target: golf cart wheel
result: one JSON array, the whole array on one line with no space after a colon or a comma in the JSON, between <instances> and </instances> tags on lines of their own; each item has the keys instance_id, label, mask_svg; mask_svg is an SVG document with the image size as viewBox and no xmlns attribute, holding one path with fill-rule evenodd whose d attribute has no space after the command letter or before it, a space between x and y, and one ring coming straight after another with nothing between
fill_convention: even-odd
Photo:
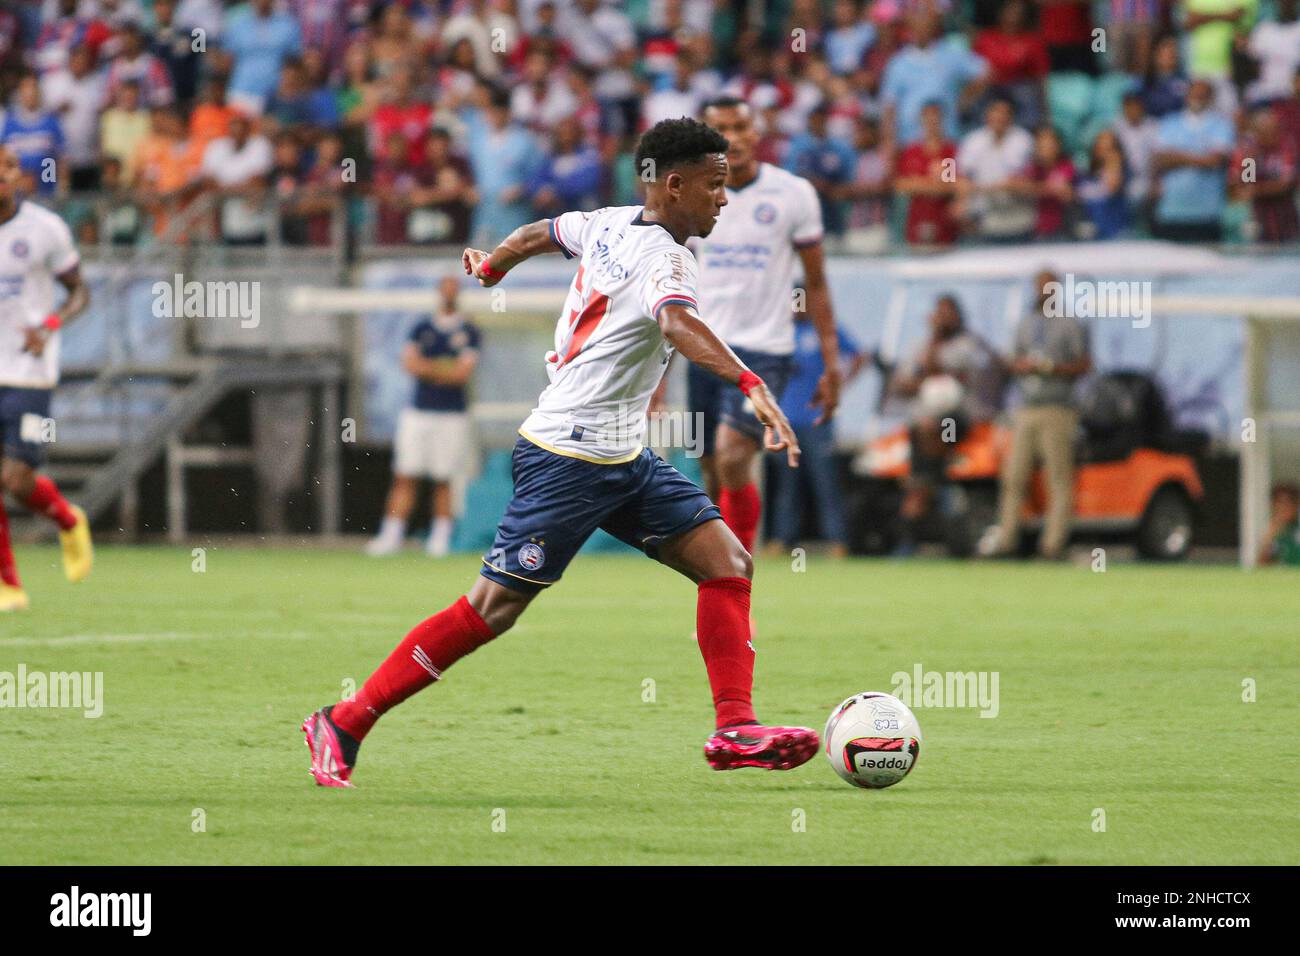
<instances>
[{"instance_id":1,"label":"golf cart wheel","mask_svg":"<svg viewBox=\"0 0 1300 956\"><path fill-rule=\"evenodd\" d=\"M1190 499L1180 487L1170 485L1160 487L1148 504L1137 533L1137 550L1143 558L1160 561L1176 561L1185 559L1190 549L1192 539L1194 515Z\"/></svg>"}]
</instances>

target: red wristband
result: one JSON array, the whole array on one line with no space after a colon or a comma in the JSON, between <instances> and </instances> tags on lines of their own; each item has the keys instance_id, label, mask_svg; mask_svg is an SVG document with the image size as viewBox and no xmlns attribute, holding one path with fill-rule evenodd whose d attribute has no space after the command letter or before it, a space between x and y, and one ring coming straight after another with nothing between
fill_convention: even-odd
<instances>
[{"instance_id":1,"label":"red wristband","mask_svg":"<svg viewBox=\"0 0 1300 956\"><path fill-rule=\"evenodd\" d=\"M747 396L754 387L764 384L761 378L751 371L745 370L741 375L738 382L739 389Z\"/></svg>"},{"instance_id":2,"label":"red wristband","mask_svg":"<svg viewBox=\"0 0 1300 956\"><path fill-rule=\"evenodd\" d=\"M42 326L51 332L57 331L61 328L62 322L61 318L56 314L52 313L43 320Z\"/></svg>"},{"instance_id":3,"label":"red wristband","mask_svg":"<svg viewBox=\"0 0 1300 956\"><path fill-rule=\"evenodd\" d=\"M485 259L479 267L479 276L490 279L495 278L497 279L504 278L507 272L493 270L489 264L489 261Z\"/></svg>"}]
</instances>

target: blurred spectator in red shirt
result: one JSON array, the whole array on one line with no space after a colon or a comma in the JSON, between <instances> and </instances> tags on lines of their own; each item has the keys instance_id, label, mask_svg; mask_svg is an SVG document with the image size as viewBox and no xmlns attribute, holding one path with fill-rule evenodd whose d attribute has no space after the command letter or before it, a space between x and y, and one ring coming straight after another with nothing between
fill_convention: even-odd
<instances>
[{"instance_id":1,"label":"blurred spectator in red shirt","mask_svg":"<svg viewBox=\"0 0 1300 956\"><path fill-rule=\"evenodd\" d=\"M388 162L396 160L391 153L394 136L400 136L405 143L405 161L409 166L419 163L424 153L424 140L429 131L433 112L430 104L415 96L413 72L408 66L395 69L387 81L383 102L375 110L370 121L369 141L372 155L380 145Z\"/></svg>"},{"instance_id":2,"label":"blurred spectator in red shirt","mask_svg":"<svg viewBox=\"0 0 1300 956\"><path fill-rule=\"evenodd\" d=\"M927 245L949 245L957 240L958 226L953 207L957 190L956 173L956 144L945 138L942 105L931 102L921 109L922 138L903 149L898 158L894 186L898 193L909 198L905 237L909 243Z\"/></svg>"},{"instance_id":3,"label":"blurred spectator in red shirt","mask_svg":"<svg viewBox=\"0 0 1300 956\"><path fill-rule=\"evenodd\" d=\"M410 144L400 130L392 130L380 148L374 152L370 180L370 194L375 201L376 220L373 241L382 245L407 243L407 221L409 214L409 192L417 185L409 158Z\"/></svg>"},{"instance_id":4,"label":"blurred spectator in red shirt","mask_svg":"<svg viewBox=\"0 0 1300 956\"><path fill-rule=\"evenodd\" d=\"M561 38L557 25L557 8L553 0L544 0L535 10L536 25L526 32L522 32L518 40L510 52L507 63L509 70L512 74L518 74L523 70L524 62L531 53L540 52L552 57L558 62L570 62L574 55L572 50Z\"/></svg>"},{"instance_id":5,"label":"blurred spectator in red shirt","mask_svg":"<svg viewBox=\"0 0 1300 956\"><path fill-rule=\"evenodd\" d=\"M592 85L593 77L591 71L577 64L571 64L566 72L565 81L575 103L574 115L582 127L584 140L595 143L600 142L604 131L600 105L594 94Z\"/></svg>"},{"instance_id":6,"label":"blurred spectator in red shirt","mask_svg":"<svg viewBox=\"0 0 1300 956\"><path fill-rule=\"evenodd\" d=\"M1250 200L1259 241L1270 243L1294 242L1300 236L1300 223L1297 219L1296 197L1297 181L1297 157L1294 144L1284 140L1276 114L1268 109L1259 109L1252 114L1247 138L1238 148L1229 169L1229 187L1237 198Z\"/></svg>"},{"instance_id":7,"label":"blurred spectator in red shirt","mask_svg":"<svg viewBox=\"0 0 1300 956\"><path fill-rule=\"evenodd\" d=\"M1047 46L1040 35L1031 27L1028 0L1009 0L1000 10L997 27L981 31L976 37L972 49L990 63L991 72L989 78L992 91L1010 98L1016 106L1016 120L1019 125L1029 128L1036 128L1042 120L1044 107L1044 85L1049 69Z\"/></svg>"},{"instance_id":8,"label":"blurred spectator in red shirt","mask_svg":"<svg viewBox=\"0 0 1300 956\"><path fill-rule=\"evenodd\" d=\"M410 190L409 200L413 210L407 225L410 240L417 242L467 243L469 238L471 209L476 199L471 169L466 159L453 154L451 137L447 130L439 127L432 130L425 144L426 158L412 171L416 186Z\"/></svg>"},{"instance_id":9,"label":"blurred spectator in red shirt","mask_svg":"<svg viewBox=\"0 0 1300 956\"><path fill-rule=\"evenodd\" d=\"M316 145L315 159L303 178L295 211L304 218L306 225L306 244L313 246L328 246L332 240L331 229L334 212L347 188L342 173L343 149L342 140L337 134L327 133Z\"/></svg>"},{"instance_id":10,"label":"blurred spectator in red shirt","mask_svg":"<svg viewBox=\"0 0 1300 956\"><path fill-rule=\"evenodd\" d=\"M1033 236L1037 239L1066 239L1067 213L1074 200L1074 181L1076 172L1072 160L1065 154L1060 136L1052 126L1042 126L1035 133L1033 158L1022 174L1014 183L1014 188L1023 194L1033 198L1036 204L1036 217Z\"/></svg>"},{"instance_id":11,"label":"blurred spectator in red shirt","mask_svg":"<svg viewBox=\"0 0 1300 956\"><path fill-rule=\"evenodd\" d=\"M1040 7L1039 31L1047 46L1052 72L1079 71L1092 75L1097 73L1098 67L1096 56L1093 50L1093 25L1090 0L1036 0Z\"/></svg>"},{"instance_id":12,"label":"blurred spectator in red shirt","mask_svg":"<svg viewBox=\"0 0 1300 956\"><path fill-rule=\"evenodd\" d=\"M1288 98L1274 102L1272 108L1278 120L1280 133L1283 140L1290 143L1295 151L1300 154L1300 69L1293 75L1293 84L1292 95Z\"/></svg>"}]
</instances>

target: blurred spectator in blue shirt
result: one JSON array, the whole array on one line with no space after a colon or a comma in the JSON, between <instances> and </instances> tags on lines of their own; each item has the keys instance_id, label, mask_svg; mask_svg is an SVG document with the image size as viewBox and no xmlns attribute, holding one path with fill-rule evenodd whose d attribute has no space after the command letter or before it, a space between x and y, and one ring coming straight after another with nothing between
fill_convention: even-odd
<instances>
[{"instance_id":1,"label":"blurred spectator in blue shirt","mask_svg":"<svg viewBox=\"0 0 1300 956\"><path fill-rule=\"evenodd\" d=\"M815 503L820 537L830 545L832 555L841 557L847 554L847 532L834 456L834 427L832 422L818 422L819 413L812 403L825 368L818 334L806 311L796 313L796 337L792 374L781 397L781 403L798 438L802 454L800 467L794 470L780 457L772 459L775 473L773 501L772 546L787 553L797 545L802 535L804 505L810 496ZM856 344L841 330L837 330L840 358L848 364L843 381L849 381L862 367L864 358Z\"/></svg>"},{"instance_id":2,"label":"blurred spectator in blue shirt","mask_svg":"<svg viewBox=\"0 0 1300 956\"><path fill-rule=\"evenodd\" d=\"M180 22L176 19L177 0L154 0L153 7L154 26L148 37L148 47L151 54L164 65L173 85L175 97L183 106L188 106L197 96L200 55L194 48L193 25Z\"/></svg>"},{"instance_id":3,"label":"blurred spectator in blue shirt","mask_svg":"<svg viewBox=\"0 0 1300 956\"><path fill-rule=\"evenodd\" d=\"M554 129L552 151L528 183L534 209L540 216L549 217L571 210L591 210L599 207L599 193L602 182L603 170L600 155L596 149L582 141L582 128L576 117L570 116L560 121Z\"/></svg>"},{"instance_id":4,"label":"blurred spectator in blue shirt","mask_svg":"<svg viewBox=\"0 0 1300 956\"><path fill-rule=\"evenodd\" d=\"M49 194L54 192L58 178L57 173L64 147L64 136L57 115L42 107L40 87L36 74L25 74L20 78L11 108L4 114L0 132L0 143L8 147L17 154L27 189L38 193Z\"/></svg>"},{"instance_id":5,"label":"blurred spectator in blue shirt","mask_svg":"<svg viewBox=\"0 0 1300 956\"><path fill-rule=\"evenodd\" d=\"M1153 232L1157 237L1181 241L1216 242L1222 237L1220 221L1226 202L1225 165L1233 149L1234 131L1230 120L1209 108L1215 92L1209 81L1197 79L1189 88L1186 107L1182 112L1166 117L1161 123L1155 161L1160 184L1160 197L1155 210Z\"/></svg>"},{"instance_id":6,"label":"blurred spectator in blue shirt","mask_svg":"<svg viewBox=\"0 0 1300 956\"><path fill-rule=\"evenodd\" d=\"M253 0L249 5L236 8L228 14L224 31L223 45L235 57L228 89L228 97L232 104L243 103L260 112L276 88L282 63L287 58L301 53L301 32L297 20L288 13L274 9L273 0Z\"/></svg>"},{"instance_id":7,"label":"blurred spectator in blue shirt","mask_svg":"<svg viewBox=\"0 0 1300 956\"><path fill-rule=\"evenodd\" d=\"M1122 234L1129 226L1132 208L1127 195L1128 175L1124 153L1117 134L1113 129L1107 128L1099 132L1092 144L1088 172L1079 178L1076 191L1087 221L1087 233L1083 238L1096 240L1113 238Z\"/></svg>"},{"instance_id":8,"label":"blurred spectator in blue shirt","mask_svg":"<svg viewBox=\"0 0 1300 956\"><path fill-rule=\"evenodd\" d=\"M478 95L482 98L486 89L486 102L469 109L466 118L468 153L479 195L472 228L472 244L490 247L534 217L525 189L536 165L537 143L523 128L510 122L510 94L497 88L480 88Z\"/></svg>"},{"instance_id":9,"label":"blurred spectator in blue shirt","mask_svg":"<svg viewBox=\"0 0 1300 956\"><path fill-rule=\"evenodd\" d=\"M1153 55L1151 71L1144 78L1141 89L1142 100L1147 113L1153 117L1160 118L1180 110L1187 94L1189 83L1180 66L1178 38L1174 36L1167 36L1158 43Z\"/></svg>"},{"instance_id":10,"label":"blurred spectator in blue shirt","mask_svg":"<svg viewBox=\"0 0 1300 956\"><path fill-rule=\"evenodd\" d=\"M839 192L838 188L849 182L855 173L857 158L853 148L849 144L828 135L827 126L829 107L824 102L815 107L808 116L806 131L795 135L790 141L783 167L809 180L818 191L826 232L837 235L843 232L845 224L842 203L831 197Z\"/></svg>"},{"instance_id":11,"label":"blurred spectator in blue shirt","mask_svg":"<svg viewBox=\"0 0 1300 956\"><path fill-rule=\"evenodd\" d=\"M882 98L885 104L887 121L892 122L897 144L903 147L921 138L920 114L924 105L933 101L943 106L945 136L954 140L959 134L959 113L964 99L973 96L983 84L988 69L985 60L946 37L940 40L941 22L938 15L922 7L910 20L913 42L894 56L885 69L882 84Z\"/></svg>"},{"instance_id":12,"label":"blurred spectator in blue shirt","mask_svg":"<svg viewBox=\"0 0 1300 956\"><path fill-rule=\"evenodd\" d=\"M835 0L832 10L833 28L827 33L824 43L824 49L828 65L834 73L841 75L853 74L861 65L866 53L876 39L876 28L867 20L859 19L859 10L855 0Z\"/></svg>"},{"instance_id":13,"label":"blurred spectator in blue shirt","mask_svg":"<svg viewBox=\"0 0 1300 956\"><path fill-rule=\"evenodd\" d=\"M264 115L285 130L300 132L310 129L325 129L335 127L339 121L336 99L328 89L312 89L309 83L307 71L303 61L296 57L288 57L282 65L279 84L267 103Z\"/></svg>"}]
</instances>

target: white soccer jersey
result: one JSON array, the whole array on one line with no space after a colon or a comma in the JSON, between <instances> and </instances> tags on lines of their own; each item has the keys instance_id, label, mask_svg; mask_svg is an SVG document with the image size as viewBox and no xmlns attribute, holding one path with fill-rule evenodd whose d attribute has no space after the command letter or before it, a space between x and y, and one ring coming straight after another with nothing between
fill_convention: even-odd
<instances>
[{"instance_id":1,"label":"white soccer jersey","mask_svg":"<svg viewBox=\"0 0 1300 956\"><path fill-rule=\"evenodd\" d=\"M692 255L663 226L643 220L641 206L609 207L592 212L568 212L550 221L552 238L566 255L581 259L556 328L554 350L545 357L550 383L519 431L525 438L552 452L610 465L634 459L642 450L649 401L664 372L673 349L664 338L657 321L659 311L672 301L696 307L696 264Z\"/></svg>"},{"instance_id":2,"label":"white soccer jersey","mask_svg":"<svg viewBox=\"0 0 1300 956\"><path fill-rule=\"evenodd\" d=\"M40 358L24 351L25 329L39 326L56 306L56 277L79 265L79 257L69 229L58 215L38 205L24 200L14 216L0 226L0 386L35 388L52 388L58 380L60 336L58 332L51 335Z\"/></svg>"},{"instance_id":3,"label":"white soccer jersey","mask_svg":"<svg viewBox=\"0 0 1300 956\"><path fill-rule=\"evenodd\" d=\"M738 190L726 189L728 201L709 237L693 239L690 244L699 266L701 317L727 345L775 355L790 355L795 347L792 290L801 268L796 249L820 242L824 232L817 193L807 180L764 162L754 180Z\"/></svg>"}]
</instances>

